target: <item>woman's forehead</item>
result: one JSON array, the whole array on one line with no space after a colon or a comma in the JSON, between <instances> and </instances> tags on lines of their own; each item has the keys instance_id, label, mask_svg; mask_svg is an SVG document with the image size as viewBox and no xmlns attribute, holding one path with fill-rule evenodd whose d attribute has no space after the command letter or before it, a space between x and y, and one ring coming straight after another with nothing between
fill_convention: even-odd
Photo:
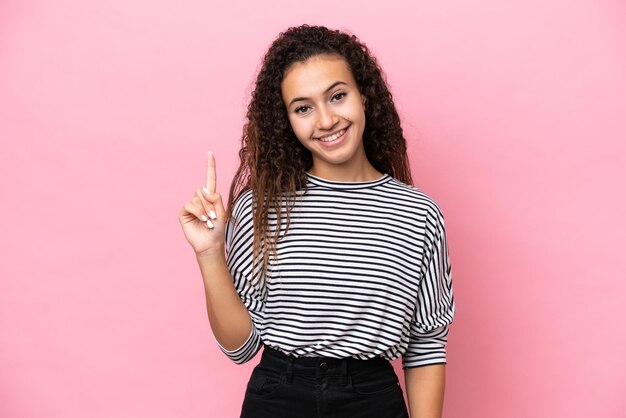
<instances>
[{"instance_id":1,"label":"woman's forehead","mask_svg":"<svg viewBox=\"0 0 626 418\"><path fill-rule=\"evenodd\" d=\"M352 73L346 61L342 57L331 55L316 55L302 62L298 62L292 65L285 74L281 86L283 93L289 95L293 94L302 95L314 95L325 91L328 87L337 82L342 82L349 85L354 85L355 83Z\"/></svg>"}]
</instances>

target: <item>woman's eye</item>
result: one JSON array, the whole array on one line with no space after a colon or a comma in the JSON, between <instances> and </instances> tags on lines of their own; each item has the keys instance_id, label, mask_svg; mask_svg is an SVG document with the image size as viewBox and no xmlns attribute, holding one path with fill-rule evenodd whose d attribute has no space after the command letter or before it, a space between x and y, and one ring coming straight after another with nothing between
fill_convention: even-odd
<instances>
[{"instance_id":1,"label":"woman's eye","mask_svg":"<svg viewBox=\"0 0 626 418\"><path fill-rule=\"evenodd\" d=\"M310 107L306 106L299 106L293 111L296 113L303 113Z\"/></svg>"},{"instance_id":2,"label":"woman's eye","mask_svg":"<svg viewBox=\"0 0 626 418\"><path fill-rule=\"evenodd\" d=\"M332 96L332 99L335 100L339 100L345 96L346 96L346 93L340 92L342 93L338 93Z\"/></svg>"}]
</instances>

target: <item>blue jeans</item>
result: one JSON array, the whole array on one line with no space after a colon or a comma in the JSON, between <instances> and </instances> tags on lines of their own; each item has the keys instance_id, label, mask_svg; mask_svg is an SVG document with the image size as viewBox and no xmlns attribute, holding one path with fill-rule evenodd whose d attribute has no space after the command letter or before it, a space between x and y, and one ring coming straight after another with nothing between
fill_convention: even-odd
<instances>
[{"instance_id":1,"label":"blue jeans","mask_svg":"<svg viewBox=\"0 0 626 418\"><path fill-rule=\"evenodd\" d=\"M241 418L409 418L400 384L391 364L386 359L378 358L369 360L318 358L307 357L295 358L265 346L260 363L255 367L247 387L241 413Z\"/></svg>"}]
</instances>

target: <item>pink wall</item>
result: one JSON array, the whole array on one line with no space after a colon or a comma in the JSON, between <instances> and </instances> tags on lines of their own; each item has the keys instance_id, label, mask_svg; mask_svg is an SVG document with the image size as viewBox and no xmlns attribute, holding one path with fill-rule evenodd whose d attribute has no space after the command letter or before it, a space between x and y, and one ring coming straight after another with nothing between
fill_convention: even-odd
<instances>
[{"instance_id":1,"label":"pink wall","mask_svg":"<svg viewBox=\"0 0 626 418\"><path fill-rule=\"evenodd\" d=\"M438 200L446 214L458 310L449 338L445 416L471 418L624 417L626 383L625 260L626 74L626 5L618 0L572 0L411 2L333 1L211 4L205 1L5 1L0 4L0 182L2 258L0 265L0 416L10 418L236 417L252 363L238 368L220 353L209 331L198 267L178 225L177 212L203 181L204 152L209 148L217 154L221 191L226 194L235 164L245 105L261 55L277 33L288 26L308 22L352 30L373 49L385 69L403 119L417 185Z\"/></svg>"}]
</instances>

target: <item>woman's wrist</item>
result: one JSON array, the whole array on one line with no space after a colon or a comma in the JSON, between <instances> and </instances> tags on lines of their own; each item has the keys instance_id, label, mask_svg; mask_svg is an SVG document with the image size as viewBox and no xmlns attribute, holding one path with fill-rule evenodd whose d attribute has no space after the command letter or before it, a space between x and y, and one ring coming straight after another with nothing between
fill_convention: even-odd
<instances>
[{"instance_id":1,"label":"woman's wrist","mask_svg":"<svg viewBox=\"0 0 626 418\"><path fill-rule=\"evenodd\" d=\"M225 262L225 250L224 246L217 246L219 247L209 249L196 253L196 257L199 262L215 262L219 261L221 262Z\"/></svg>"}]
</instances>

